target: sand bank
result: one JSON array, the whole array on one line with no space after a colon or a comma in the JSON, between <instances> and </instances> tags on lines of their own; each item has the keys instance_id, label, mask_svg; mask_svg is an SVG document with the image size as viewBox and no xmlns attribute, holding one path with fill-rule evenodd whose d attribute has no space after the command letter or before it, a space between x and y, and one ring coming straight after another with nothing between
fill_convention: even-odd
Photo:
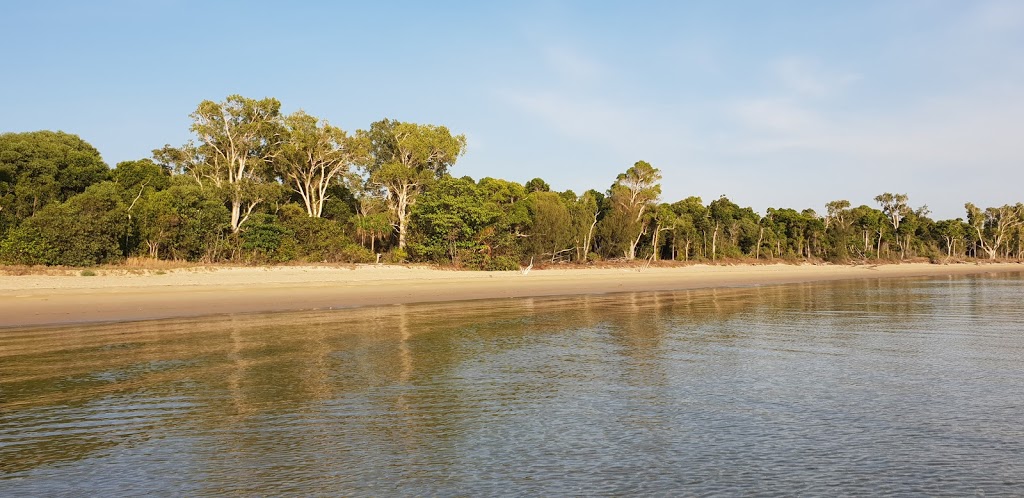
<instances>
[{"instance_id":1,"label":"sand bank","mask_svg":"<svg viewBox=\"0 0 1024 498\"><path fill-rule=\"evenodd\" d=\"M250 268L184 269L156 273L84 276L30 275L0 276L0 328L201 316L217 314L330 309L363 306L503 298L766 285L848 279L929 276L1024 270L1021 264L952 265L902 264L896 265L862 266L768 265L712 266L700 265L674 268L618 269L547 269L528 272L466 272L402 266L358 266L351 268L309 266Z\"/></svg>"}]
</instances>

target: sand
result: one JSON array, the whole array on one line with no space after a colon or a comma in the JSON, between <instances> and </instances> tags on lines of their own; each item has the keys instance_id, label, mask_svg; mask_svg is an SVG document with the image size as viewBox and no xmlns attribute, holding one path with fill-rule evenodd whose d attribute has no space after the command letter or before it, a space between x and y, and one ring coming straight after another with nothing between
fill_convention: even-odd
<instances>
[{"instance_id":1,"label":"sand","mask_svg":"<svg viewBox=\"0 0 1024 498\"><path fill-rule=\"evenodd\" d=\"M694 266L667 268L623 269L547 269L528 272L474 272L443 270L425 267L360 265L351 268L304 266L185 269L134 274L101 271L97 276L65 275L0 275L0 327L9 328L96 322L116 322L240 313L336 309L363 306L505 298L768 285L834 280L947 275L1024 270L1020 263L938 265L914 263L910 264L867 266L818 265L780 265Z\"/></svg>"}]
</instances>

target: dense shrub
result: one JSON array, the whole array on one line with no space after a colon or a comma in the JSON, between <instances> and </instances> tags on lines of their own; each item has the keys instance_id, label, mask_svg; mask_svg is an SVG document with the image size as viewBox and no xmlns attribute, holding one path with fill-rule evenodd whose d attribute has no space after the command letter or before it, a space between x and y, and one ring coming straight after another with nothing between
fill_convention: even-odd
<instances>
[{"instance_id":1,"label":"dense shrub","mask_svg":"<svg viewBox=\"0 0 1024 498\"><path fill-rule=\"evenodd\" d=\"M174 186L142 199L134 212L134 218L142 241L149 256L155 258L195 261L202 260L214 260L229 228L230 214L222 201L192 182Z\"/></svg>"},{"instance_id":2,"label":"dense shrub","mask_svg":"<svg viewBox=\"0 0 1024 498\"><path fill-rule=\"evenodd\" d=\"M50 203L64 202L86 190L89 186L100 183L109 177L110 171L96 149L76 135L60 132L44 131L0 134L0 238L23 221L37 214Z\"/></svg>"},{"instance_id":3,"label":"dense shrub","mask_svg":"<svg viewBox=\"0 0 1024 498\"><path fill-rule=\"evenodd\" d=\"M245 224L239 235L242 249L246 260L252 262L277 262L286 261L292 258L297 250L297 245L294 241L292 231L278 222L276 216L265 214L255 214ZM290 241L286 245L282 242L286 240Z\"/></svg>"},{"instance_id":4,"label":"dense shrub","mask_svg":"<svg viewBox=\"0 0 1024 498\"><path fill-rule=\"evenodd\" d=\"M507 271L518 270L520 266L519 262L512 258L507 256L497 256L488 261L484 269L490 271Z\"/></svg>"},{"instance_id":5,"label":"dense shrub","mask_svg":"<svg viewBox=\"0 0 1024 498\"><path fill-rule=\"evenodd\" d=\"M104 182L88 188L84 193L73 197L64 203L51 203L13 230L0 248L0 260L8 264L87 266L118 261L123 257L127 248L123 246L129 235L129 221L126 209L116 185L111 182Z\"/></svg>"},{"instance_id":6,"label":"dense shrub","mask_svg":"<svg viewBox=\"0 0 1024 498\"><path fill-rule=\"evenodd\" d=\"M295 257L302 260L317 262L365 262L369 258L363 254L358 254L351 249L353 242L345 233L343 228L337 221L307 216L303 211L287 210L282 209L282 225L291 233L295 246ZM372 254L367 249L366 254Z\"/></svg>"}]
</instances>

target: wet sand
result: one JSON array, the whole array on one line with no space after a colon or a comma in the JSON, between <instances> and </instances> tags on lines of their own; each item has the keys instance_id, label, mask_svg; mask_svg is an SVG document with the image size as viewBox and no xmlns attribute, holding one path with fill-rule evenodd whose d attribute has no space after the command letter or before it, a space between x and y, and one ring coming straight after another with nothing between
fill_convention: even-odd
<instances>
[{"instance_id":1,"label":"wet sand","mask_svg":"<svg viewBox=\"0 0 1024 498\"><path fill-rule=\"evenodd\" d=\"M78 275L0 275L0 327L10 328L96 322L115 322L214 315L219 314L333 309L365 306L503 298L752 286L850 279L931 276L1024 270L1022 263L937 265L917 263L879 266L785 265L692 266L671 268L621 269L548 269L528 272L464 272L421 267L364 265L351 268L304 266L251 268L183 269L163 273Z\"/></svg>"}]
</instances>

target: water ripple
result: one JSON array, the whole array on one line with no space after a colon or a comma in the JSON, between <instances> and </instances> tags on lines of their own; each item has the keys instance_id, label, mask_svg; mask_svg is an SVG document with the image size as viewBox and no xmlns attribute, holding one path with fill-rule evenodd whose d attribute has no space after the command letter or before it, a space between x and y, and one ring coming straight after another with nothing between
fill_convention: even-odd
<instances>
[{"instance_id":1,"label":"water ripple","mask_svg":"<svg viewBox=\"0 0 1024 498\"><path fill-rule=\"evenodd\" d=\"M416 306L3 332L0 341L0 495L407 495L857 495L1024 495L1024 306L1024 282L1018 273L944 279L872 280L759 288L496 301L484 303Z\"/></svg>"}]
</instances>

